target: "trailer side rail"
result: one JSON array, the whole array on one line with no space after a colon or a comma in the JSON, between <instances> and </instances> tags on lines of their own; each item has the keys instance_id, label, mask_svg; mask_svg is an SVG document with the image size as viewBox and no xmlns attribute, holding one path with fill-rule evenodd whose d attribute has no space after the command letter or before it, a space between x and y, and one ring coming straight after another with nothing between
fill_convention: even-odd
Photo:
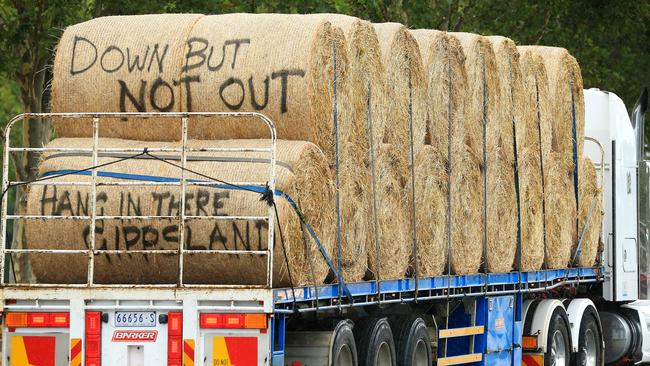
<instances>
[{"instance_id":1,"label":"trailer side rail","mask_svg":"<svg viewBox=\"0 0 650 366\"><path fill-rule=\"evenodd\" d=\"M585 267L521 272L442 276L420 278L416 287L415 279L411 278L381 281L381 290L378 296L377 281L370 281L347 284L348 288L352 296L353 302L339 296L339 288L337 284L327 285L294 287L296 298L292 297L292 289L274 289L275 312L280 313L306 312L392 303L407 303L419 301L458 298L470 296L494 296L519 293L529 293L552 290L561 286L595 283L603 280L603 269L599 267Z\"/></svg>"}]
</instances>

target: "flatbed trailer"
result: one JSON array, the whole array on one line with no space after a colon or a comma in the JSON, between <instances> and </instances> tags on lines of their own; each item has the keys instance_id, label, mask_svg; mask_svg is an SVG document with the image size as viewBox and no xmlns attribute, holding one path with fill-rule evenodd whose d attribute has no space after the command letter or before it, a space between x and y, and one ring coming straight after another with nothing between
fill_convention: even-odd
<instances>
[{"instance_id":1,"label":"flatbed trailer","mask_svg":"<svg viewBox=\"0 0 650 366\"><path fill-rule=\"evenodd\" d=\"M636 113L631 124L624 105L615 95L595 90L585 91L587 110L587 136L597 143L584 148L601 172L599 179L604 195L603 251L596 267L549 269L528 272L490 273L376 280L348 283L339 275L333 261L323 252L333 273L334 283L272 289L273 249L260 253L237 251L237 255L266 255L268 274L265 285L196 285L185 283L181 264L177 283L152 285L134 284L97 284L92 274L94 257L108 252L92 245L87 249L71 250L11 248L6 245L7 220L21 219L20 215L8 215L5 196L2 208L0 306L2 313L2 365L35 365L170 365L248 366L383 365L594 365L650 362L650 308L647 304L650 243L650 198L642 195L650 178L650 166L638 153L637 137L643 125L642 113ZM3 259L24 252L87 254L89 273L86 283L20 283L14 279L12 263ZM98 146L100 118L111 117L173 118L181 121L182 148L166 151L180 153L182 167L185 163L188 120L197 116L242 116L259 118L269 126L271 144L268 149L270 166L268 182L246 182L281 197L274 187L275 135L273 123L258 113L73 113L62 115L19 115L9 126L24 118L86 118L93 126L93 145L84 150L95 159L102 150ZM45 148L15 148L6 137L3 171L3 192L9 188L8 155L13 152L45 151ZM214 182L190 181L182 175L177 180L163 182L182 191L192 184L223 188ZM222 220L262 219L268 222L269 242L273 242L274 211L269 208L267 217L218 217ZM76 218L92 222L106 218L95 212L94 204L88 216ZM92 168L90 188L95 196L99 171ZM180 244L175 255L197 254ZM178 220L182 223L187 219L182 200ZM62 219L58 217L22 217L22 219ZM123 150L134 153L144 148L135 146ZM644 102L634 110L645 112Z\"/></svg>"}]
</instances>

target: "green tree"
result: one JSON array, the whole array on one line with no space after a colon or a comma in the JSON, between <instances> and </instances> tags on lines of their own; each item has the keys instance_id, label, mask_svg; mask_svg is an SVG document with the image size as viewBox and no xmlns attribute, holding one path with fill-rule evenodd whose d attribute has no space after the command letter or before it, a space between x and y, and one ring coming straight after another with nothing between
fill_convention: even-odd
<instances>
[{"instance_id":1,"label":"green tree","mask_svg":"<svg viewBox=\"0 0 650 366\"><path fill-rule=\"evenodd\" d=\"M52 52L62 28L66 25L84 18L85 1L43 0L19 0L11 1L3 0L0 5L0 46L5 52L0 53L0 75L15 82L21 109L25 112L37 113L47 111L50 97L48 85L51 77ZM35 120L25 120L19 131L23 147L42 147L51 138L51 128L49 123ZM36 152L12 153L11 158L16 176L21 181L31 180L37 177L40 154ZM19 210L26 208L26 196L22 186L16 189L14 209ZM19 248L23 247L21 223L17 222L18 227L14 227L13 246ZM15 267L28 266L25 256L16 256L14 263ZM12 93L16 90L9 89L4 93ZM15 273L29 273L29 271L22 270ZM4 107L5 111L13 108Z\"/></svg>"}]
</instances>

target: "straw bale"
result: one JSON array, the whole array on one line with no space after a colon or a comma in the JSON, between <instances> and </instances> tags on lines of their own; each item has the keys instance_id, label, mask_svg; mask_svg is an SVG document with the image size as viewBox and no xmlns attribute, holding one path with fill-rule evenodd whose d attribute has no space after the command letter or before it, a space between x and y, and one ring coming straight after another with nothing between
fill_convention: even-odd
<instances>
[{"instance_id":1,"label":"straw bale","mask_svg":"<svg viewBox=\"0 0 650 366\"><path fill-rule=\"evenodd\" d=\"M583 156L579 162L580 168L579 184L580 204L578 215L578 238L583 235L581 246L581 255L577 264L581 267L590 267L595 265L601 241L603 204L602 199L602 192L598 184L598 179L597 172L593 163L590 158ZM574 254L577 247L572 250Z\"/></svg>"},{"instance_id":2,"label":"straw bale","mask_svg":"<svg viewBox=\"0 0 650 366\"><path fill-rule=\"evenodd\" d=\"M287 194L298 204L331 257L336 239L334 201L334 190L329 169L322 153L316 146L308 142L279 140L277 147L277 164L276 188ZM141 219L119 220L104 219L97 222L95 248L114 249L174 249L178 247L178 221L169 219ZM266 257L241 254L187 254L184 263L185 283L238 284L264 284L266 280ZM180 192L179 187L160 186L99 186L97 196L97 213L105 215L178 215ZM96 283L175 283L179 259L177 255L164 254L148 255L131 253L127 254L97 254L95 265ZM187 220L185 249L215 249L264 250L268 247L266 221L218 221L204 220ZM284 198L276 196L279 219L294 284L322 283L329 270L312 239L306 239L297 215ZM230 182L267 182L269 178L268 153L250 152L189 152L187 165L189 169ZM185 194L186 214L199 216L214 215L266 216L269 208L258 193L234 189L188 186ZM31 220L26 223L25 235L28 248L86 248L88 239L89 221L57 220ZM89 187L55 186L31 186L28 197L28 214L83 215L89 208ZM86 278L85 256L53 255L36 255L30 260L39 282L66 283L84 282ZM138 159L125 161L104 167L100 171L164 177L180 177L180 169L157 160ZM61 153L47 156L39 168L41 173L63 169L82 169L91 165L91 156ZM277 224L274 246L274 286L286 286L290 284ZM271 145L268 140L227 140L223 141L189 141L190 147L263 147ZM103 138L102 147L146 146L151 147L178 147L178 143L140 142ZM90 138L61 138L52 142L49 146L82 147L90 146ZM74 175L53 179L60 182L89 181L90 177ZM118 159L113 155L99 157L99 164ZM100 182L120 181L119 177L99 177ZM153 153L160 156L175 157L178 165L178 153ZM197 174L186 173L188 179L207 180ZM67 271L51 271L65 263Z\"/></svg>"},{"instance_id":3,"label":"straw bale","mask_svg":"<svg viewBox=\"0 0 650 366\"><path fill-rule=\"evenodd\" d=\"M585 120L583 86L583 82L579 65L576 59L564 48L539 46L531 46L529 49L543 58L548 76L550 97L553 105L552 112L553 127L552 142L553 149L573 157L573 134L572 129L573 113L575 112L577 136L577 157L582 156L584 142Z\"/></svg>"},{"instance_id":4,"label":"straw bale","mask_svg":"<svg viewBox=\"0 0 650 366\"><path fill-rule=\"evenodd\" d=\"M536 121L533 130L529 129L530 125L526 123L520 125L517 131L518 136L522 134L528 143L532 142L529 140L538 140L541 145L542 159L544 162L552 150L553 122L553 108L552 101L549 91L549 84L546 69L543 58L538 54L532 51L530 46L517 46L521 56L520 59L525 97L529 103L533 103L536 107L534 112ZM528 116L526 121L531 121ZM533 137L536 133L538 137Z\"/></svg>"},{"instance_id":5,"label":"straw bale","mask_svg":"<svg viewBox=\"0 0 650 366\"><path fill-rule=\"evenodd\" d=\"M426 105L428 117L428 123L427 130L430 136L427 142L433 146L435 151L447 154L449 142L449 104L451 100L452 84L450 67L463 68L464 55L455 53L450 42L450 39L445 32L421 29L409 31L418 43L423 62L427 84L427 101ZM462 59L455 59L459 55Z\"/></svg>"},{"instance_id":6,"label":"straw bale","mask_svg":"<svg viewBox=\"0 0 650 366\"><path fill-rule=\"evenodd\" d=\"M412 109L413 147L416 155L425 143L427 122L426 99L427 87L424 67L418 44L405 26L397 23L382 23L374 25L379 41L381 51L382 61L386 71L386 92L384 96L383 113L386 117L384 136L384 141L395 146L399 152L410 160L410 149L411 145L410 130L410 109Z\"/></svg>"},{"instance_id":7,"label":"straw bale","mask_svg":"<svg viewBox=\"0 0 650 366\"><path fill-rule=\"evenodd\" d=\"M301 140L313 142L321 148L330 162L334 162L334 124L333 119L334 85L334 64L336 64L338 109L347 104L342 99L350 94L345 91L348 66L345 36L340 28L334 26L323 17L309 17L288 14L224 14L202 17L193 28L185 51L191 56L207 47L207 57L189 56L182 70L189 76L198 75L201 79L192 90L192 106L186 110L201 111L244 111L259 112L270 118L275 124L279 138L289 140ZM225 122L216 124L210 119L201 119L190 128L190 137L204 139L245 138L268 138L268 131L257 122L249 123L249 119L226 118ZM339 141L349 141L352 126L341 123L338 130Z\"/></svg>"},{"instance_id":8,"label":"straw bale","mask_svg":"<svg viewBox=\"0 0 650 366\"><path fill-rule=\"evenodd\" d=\"M482 262L483 234L483 195L482 191L483 183L481 165L482 157L466 145L459 143L455 137L452 141L451 188L451 204L452 210L450 222L452 239L451 246L451 269L454 274L471 274L477 272Z\"/></svg>"},{"instance_id":9,"label":"straw bale","mask_svg":"<svg viewBox=\"0 0 650 366\"><path fill-rule=\"evenodd\" d=\"M418 271L420 276L435 276L443 274L446 268L448 248L447 243L447 231L448 225L447 218L448 196L447 151L437 151L433 146L425 145L416 158L416 219L418 254Z\"/></svg>"},{"instance_id":10,"label":"straw bale","mask_svg":"<svg viewBox=\"0 0 650 366\"><path fill-rule=\"evenodd\" d=\"M502 96L500 75L506 69L498 67L494 51L490 42L486 37L465 33L451 33L461 41L467 59L465 64L468 76L469 98L464 115L474 124L482 128L485 119L485 159L483 169L486 183L484 200L486 213L485 227L486 233L485 268L490 272L507 272L511 270L515 259L517 240L517 213L514 174L514 160L512 118L501 112L511 110L507 106L510 101ZM479 133L479 139L483 135Z\"/></svg>"},{"instance_id":11,"label":"straw bale","mask_svg":"<svg viewBox=\"0 0 650 366\"><path fill-rule=\"evenodd\" d=\"M542 180L539 151L539 147L532 147L522 146L518 151L519 186L520 198L521 222L521 243L522 249L521 270L526 271L531 271L540 269L544 261L544 225Z\"/></svg>"},{"instance_id":12,"label":"straw bale","mask_svg":"<svg viewBox=\"0 0 650 366\"><path fill-rule=\"evenodd\" d=\"M379 232L379 246L368 251L369 267L373 278L390 279L401 278L406 274L410 255L412 251L412 228L410 207L408 203L409 197L404 194L408 173L408 167L405 161L401 157L397 148L389 144L381 144L378 148L378 157L376 162L377 180L377 186L379 201L377 216Z\"/></svg>"},{"instance_id":13,"label":"straw bale","mask_svg":"<svg viewBox=\"0 0 650 366\"><path fill-rule=\"evenodd\" d=\"M98 18L68 27L62 35L56 50L53 72L52 89L52 112L76 112L163 111L176 112L181 111L185 92L183 83L178 83L185 54L185 44L191 27L203 15L195 14L159 14L155 15L115 16ZM165 120L156 121L156 128L140 128L148 121L132 118L128 120L106 119L100 125L100 135L110 137L155 140L179 139L180 133L180 124ZM55 120L54 127L59 137L71 137L92 136L92 127L88 120Z\"/></svg>"},{"instance_id":14,"label":"straw bale","mask_svg":"<svg viewBox=\"0 0 650 366\"><path fill-rule=\"evenodd\" d=\"M567 268L571 259L571 249L575 245L577 236L576 221L576 204L573 189L573 166L572 159L564 154L556 152L551 152L544 166L549 168L544 170L544 196L546 212L546 253L545 264L547 268Z\"/></svg>"}]
</instances>

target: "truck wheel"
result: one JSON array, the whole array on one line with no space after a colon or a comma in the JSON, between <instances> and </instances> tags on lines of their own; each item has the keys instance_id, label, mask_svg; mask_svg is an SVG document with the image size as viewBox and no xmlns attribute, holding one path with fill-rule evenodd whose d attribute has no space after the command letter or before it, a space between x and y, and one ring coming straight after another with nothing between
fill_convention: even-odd
<instances>
[{"instance_id":1,"label":"truck wheel","mask_svg":"<svg viewBox=\"0 0 650 366\"><path fill-rule=\"evenodd\" d=\"M597 366L601 365L602 359L602 339L598 321L594 310L590 306L584 313L582 317L579 336L578 347L578 360L577 364L581 366Z\"/></svg>"},{"instance_id":2,"label":"truck wheel","mask_svg":"<svg viewBox=\"0 0 650 366\"><path fill-rule=\"evenodd\" d=\"M431 340L425 323L422 318L410 316L403 316L392 319L391 324L393 325L397 355L397 364L408 366L429 366L433 364L432 355Z\"/></svg>"},{"instance_id":3,"label":"truck wheel","mask_svg":"<svg viewBox=\"0 0 650 366\"><path fill-rule=\"evenodd\" d=\"M544 356L544 365L555 366L569 366L571 357L571 348L569 332L567 326L566 313L563 308L556 308L554 311L549 324L547 340L547 350Z\"/></svg>"},{"instance_id":4,"label":"truck wheel","mask_svg":"<svg viewBox=\"0 0 650 366\"><path fill-rule=\"evenodd\" d=\"M357 351L353 331L352 322L348 320L339 322L334 331L335 332L332 351L332 366L357 366L358 364Z\"/></svg>"},{"instance_id":5,"label":"truck wheel","mask_svg":"<svg viewBox=\"0 0 650 366\"><path fill-rule=\"evenodd\" d=\"M354 328L355 338L358 345L359 365L364 366L396 366L397 364L394 340L390 325L386 318L372 318L368 320L363 320Z\"/></svg>"}]
</instances>

